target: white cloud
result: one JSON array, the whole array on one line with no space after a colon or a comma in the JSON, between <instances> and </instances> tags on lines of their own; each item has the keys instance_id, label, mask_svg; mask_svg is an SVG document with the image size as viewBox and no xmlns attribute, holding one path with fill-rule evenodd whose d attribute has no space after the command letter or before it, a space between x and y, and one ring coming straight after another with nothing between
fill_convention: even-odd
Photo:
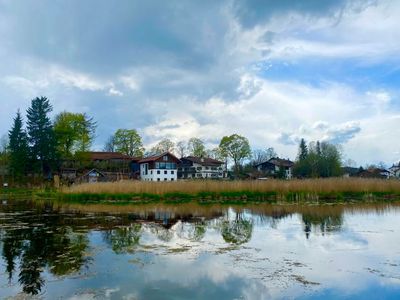
<instances>
[{"instance_id":1,"label":"white cloud","mask_svg":"<svg viewBox=\"0 0 400 300\"><path fill-rule=\"evenodd\" d=\"M120 79L123 84L128 88L134 91L138 91L139 89L139 84L137 80L132 76L122 76Z\"/></svg>"},{"instance_id":2,"label":"white cloud","mask_svg":"<svg viewBox=\"0 0 400 300\"><path fill-rule=\"evenodd\" d=\"M334 83L327 84L322 87L312 87L298 83L276 82L254 77L260 87L257 93L248 98L235 101L230 101L220 98L212 98L205 102L186 98L172 99L162 104L154 103L150 109L160 116L156 123L144 128L144 133L153 141L166 136L176 140L187 139L194 136L202 138L216 144L223 135L238 133L247 136L254 147L264 148L271 146L275 147L280 155L294 158L297 151L297 145L300 139L327 141L344 145L345 151L349 143L349 156L355 159L360 163L370 160L373 155L369 151L369 146L363 145L354 150L354 140L362 141L369 135L373 133L379 137L383 128L390 122L392 127L399 116L392 112L389 107L378 112L370 109L370 99L366 99L365 94L358 92L347 86ZM397 149L395 144L389 145L378 142L371 148L379 148L377 160L391 161L395 159L394 154ZM388 141L396 139L396 129L387 131L385 137ZM387 94L383 90L378 93Z\"/></svg>"},{"instance_id":3,"label":"white cloud","mask_svg":"<svg viewBox=\"0 0 400 300\"><path fill-rule=\"evenodd\" d=\"M275 15L266 22L246 31L245 36L254 36L251 40L247 39L245 45L249 48L257 49L265 54L266 59L289 61L296 60L306 57L315 58L348 58L357 59L366 63L374 63L384 61L400 60L400 43L400 32L398 28L398 17L400 13L400 5L398 1L383 0L359 10L352 9L351 5L335 14L317 18L310 18L307 14L295 13L287 13L283 15Z\"/></svg>"},{"instance_id":4,"label":"white cloud","mask_svg":"<svg viewBox=\"0 0 400 300\"><path fill-rule=\"evenodd\" d=\"M114 96L123 96L123 93L115 88L116 87L111 87L108 92L109 95Z\"/></svg>"}]
</instances>

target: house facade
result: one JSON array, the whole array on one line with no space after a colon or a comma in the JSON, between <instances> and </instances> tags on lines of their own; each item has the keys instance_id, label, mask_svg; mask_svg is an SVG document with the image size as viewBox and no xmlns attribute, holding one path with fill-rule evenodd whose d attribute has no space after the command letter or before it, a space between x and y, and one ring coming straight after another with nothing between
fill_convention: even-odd
<instances>
[{"instance_id":1,"label":"house facade","mask_svg":"<svg viewBox=\"0 0 400 300\"><path fill-rule=\"evenodd\" d=\"M222 179L227 177L227 171L224 162L216 160L211 158L201 157L188 156L188 157L181 158L181 162L178 167L178 179Z\"/></svg>"},{"instance_id":2,"label":"house facade","mask_svg":"<svg viewBox=\"0 0 400 300\"><path fill-rule=\"evenodd\" d=\"M389 168L390 176L392 178L398 178L399 180L400 176L400 161L397 165L393 165L393 166Z\"/></svg>"},{"instance_id":3,"label":"house facade","mask_svg":"<svg viewBox=\"0 0 400 300\"><path fill-rule=\"evenodd\" d=\"M390 177L390 173L388 170L380 168L367 168L369 169L364 169L359 171L356 176L358 177L365 178L370 178L387 179Z\"/></svg>"},{"instance_id":4,"label":"house facade","mask_svg":"<svg viewBox=\"0 0 400 300\"><path fill-rule=\"evenodd\" d=\"M138 162L140 158L133 157L117 152L82 152L77 154L77 158L62 161L61 166L59 171L61 179L65 182L72 183L81 181L83 177L85 177L88 172L92 170L96 170L101 173L101 181L114 181L130 179L134 179L139 177L139 166Z\"/></svg>"},{"instance_id":5,"label":"house facade","mask_svg":"<svg viewBox=\"0 0 400 300\"><path fill-rule=\"evenodd\" d=\"M176 181L178 177L177 176L177 167L180 162L180 160L172 154L168 152L162 154L154 156L144 158L138 162L140 167L140 179L144 181Z\"/></svg>"},{"instance_id":6,"label":"house facade","mask_svg":"<svg viewBox=\"0 0 400 300\"><path fill-rule=\"evenodd\" d=\"M277 158L272 158L264 162L258 164L254 167L258 170L257 171L266 176L270 176L275 178L280 177L286 178L287 179L291 179L293 176L292 169L293 171L294 162L291 161L287 159L283 159L276 157Z\"/></svg>"}]
</instances>

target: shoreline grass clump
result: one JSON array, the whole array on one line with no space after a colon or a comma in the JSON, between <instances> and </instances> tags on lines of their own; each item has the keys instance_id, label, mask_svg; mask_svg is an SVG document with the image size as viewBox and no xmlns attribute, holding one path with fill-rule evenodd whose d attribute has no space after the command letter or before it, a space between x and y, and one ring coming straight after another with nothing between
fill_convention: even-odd
<instances>
[{"instance_id":1,"label":"shoreline grass clump","mask_svg":"<svg viewBox=\"0 0 400 300\"><path fill-rule=\"evenodd\" d=\"M264 202L274 203L279 202L305 202L309 201L316 202L320 201L341 202L352 200L361 200L368 201L381 200L385 201L400 200L400 181L393 180L351 178L329 178L324 179L246 181L214 181L210 180L196 181L158 182L129 181L83 184L61 189L57 194L58 198L77 202L118 201L145 203L162 201L169 203L183 203L194 201L201 203L231 203Z\"/></svg>"}]
</instances>

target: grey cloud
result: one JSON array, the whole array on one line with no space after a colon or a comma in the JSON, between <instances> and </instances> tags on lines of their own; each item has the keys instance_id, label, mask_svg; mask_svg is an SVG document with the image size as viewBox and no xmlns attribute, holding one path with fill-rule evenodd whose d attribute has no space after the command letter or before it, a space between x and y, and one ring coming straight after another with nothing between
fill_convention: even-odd
<instances>
[{"instance_id":1,"label":"grey cloud","mask_svg":"<svg viewBox=\"0 0 400 300\"><path fill-rule=\"evenodd\" d=\"M344 9L351 9L355 11L360 11L371 5L375 4L377 0L323 0L325 1L317 0L281 0L277 1L273 0L235 0L233 5L236 15L244 27L253 27L268 20L275 15L287 14L291 12L299 13L310 17L333 16L340 16Z\"/></svg>"},{"instance_id":2,"label":"grey cloud","mask_svg":"<svg viewBox=\"0 0 400 300\"><path fill-rule=\"evenodd\" d=\"M289 134L291 133L282 132L284 133L281 133L277 140L280 143L284 145L294 145L298 144L299 141L299 137L294 134Z\"/></svg>"},{"instance_id":3,"label":"grey cloud","mask_svg":"<svg viewBox=\"0 0 400 300\"><path fill-rule=\"evenodd\" d=\"M319 140L329 142L335 144L344 144L355 137L361 130L361 127L359 123L354 121L332 126L326 122L320 121L314 124L310 128L302 126L299 130L292 132L285 132L281 133L277 140L280 143L284 145L297 145L302 137L309 141L315 140Z\"/></svg>"},{"instance_id":4,"label":"grey cloud","mask_svg":"<svg viewBox=\"0 0 400 300\"><path fill-rule=\"evenodd\" d=\"M362 130L361 129L360 125L356 122L350 122L343 125L333 128L327 130L328 137L325 140L335 144L343 144L347 142L356 136L356 134L360 132Z\"/></svg>"}]
</instances>

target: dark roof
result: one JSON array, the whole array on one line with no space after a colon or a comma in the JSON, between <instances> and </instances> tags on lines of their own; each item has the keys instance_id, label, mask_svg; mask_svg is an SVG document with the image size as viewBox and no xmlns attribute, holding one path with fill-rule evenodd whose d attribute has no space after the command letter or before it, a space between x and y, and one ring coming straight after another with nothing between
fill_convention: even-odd
<instances>
[{"instance_id":1,"label":"dark roof","mask_svg":"<svg viewBox=\"0 0 400 300\"><path fill-rule=\"evenodd\" d=\"M84 177L89 176L90 173L94 172L98 173L101 177L106 177L104 174L96 169L90 169L92 170L88 171L82 176L80 177Z\"/></svg>"},{"instance_id":2,"label":"dark roof","mask_svg":"<svg viewBox=\"0 0 400 300\"><path fill-rule=\"evenodd\" d=\"M164 152L164 153L152 156L146 157L138 161L139 165L140 163L151 162L152 162L157 160L166 155L168 155L172 157L172 158L178 162L179 162L179 159L171 153L169 152Z\"/></svg>"},{"instance_id":3,"label":"dark roof","mask_svg":"<svg viewBox=\"0 0 400 300\"><path fill-rule=\"evenodd\" d=\"M286 167L292 167L294 164L295 163L291 161L286 159L282 159L277 157L276 158L272 158L264 162L257 164L256 167L263 164L268 163L279 166Z\"/></svg>"},{"instance_id":4,"label":"dark roof","mask_svg":"<svg viewBox=\"0 0 400 300\"><path fill-rule=\"evenodd\" d=\"M182 158L182 160L187 160L201 165L208 166L221 165L225 163L223 162L212 158L206 157L201 157L190 156Z\"/></svg>"},{"instance_id":5,"label":"dark roof","mask_svg":"<svg viewBox=\"0 0 400 300\"><path fill-rule=\"evenodd\" d=\"M122 160L140 160L140 158L135 157L131 157L125 154L124 154L117 152L86 152L85 154L89 156L90 160L109 160L113 159Z\"/></svg>"},{"instance_id":6,"label":"dark roof","mask_svg":"<svg viewBox=\"0 0 400 300\"><path fill-rule=\"evenodd\" d=\"M386 174L390 173L389 171L384 169L378 168L368 168L370 169L363 170L357 173L356 176L363 177L385 177L388 176L383 174L387 173Z\"/></svg>"},{"instance_id":7,"label":"dark roof","mask_svg":"<svg viewBox=\"0 0 400 300\"><path fill-rule=\"evenodd\" d=\"M359 168L351 167L342 167L342 169L343 173L352 175L357 174L360 170Z\"/></svg>"}]
</instances>

